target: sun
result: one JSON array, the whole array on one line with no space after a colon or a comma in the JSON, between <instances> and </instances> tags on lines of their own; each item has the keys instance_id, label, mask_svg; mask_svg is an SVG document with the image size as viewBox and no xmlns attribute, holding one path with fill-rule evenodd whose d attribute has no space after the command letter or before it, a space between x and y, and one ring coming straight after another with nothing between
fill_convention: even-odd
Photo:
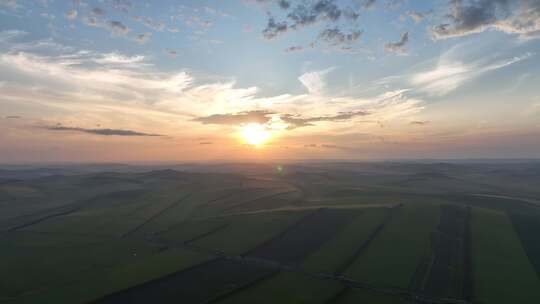
<instances>
[{"instance_id":1,"label":"sun","mask_svg":"<svg viewBox=\"0 0 540 304\"><path fill-rule=\"evenodd\" d=\"M241 135L245 142L250 145L259 146L265 143L270 137L270 132L262 125L258 123L250 123L242 127L241 131Z\"/></svg>"}]
</instances>

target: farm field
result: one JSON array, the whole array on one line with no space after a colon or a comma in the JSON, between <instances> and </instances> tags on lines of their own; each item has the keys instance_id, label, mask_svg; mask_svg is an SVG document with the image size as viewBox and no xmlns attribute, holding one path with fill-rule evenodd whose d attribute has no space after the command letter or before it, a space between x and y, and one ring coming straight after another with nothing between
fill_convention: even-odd
<instances>
[{"instance_id":1,"label":"farm field","mask_svg":"<svg viewBox=\"0 0 540 304\"><path fill-rule=\"evenodd\" d=\"M506 214L495 211L479 209L474 208L472 216L472 245L474 272L475 299L487 303L506 303L513 302L518 303L535 302L540 301L540 291L539 286L540 280L523 247L518 236L512 228L512 224ZM497 252L497 255L489 254L489 252ZM519 272L519 276L512 275Z\"/></svg>"},{"instance_id":2,"label":"farm field","mask_svg":"<svg viewBox=\"0 0 540 304\"><path fill-rule=\"evenodd\" d=\"M523 168L506 167L499 169L515 177L502 185L490 166L382 164L350 164L344 169L340 164L288 165L286 173L277 173L266 166L252 166L245 172L243 166L226 166L226 173L210 166L186 173L181 167L135 172L81 172L75 176L48 176L42 172L38 177L4 181L0 186L0 270L0 303L236 303L534 303L540 300L539 264L540 206L534 203L540 196L530 180L520 180L514 172Z\"/></svg>"}]
</instances>

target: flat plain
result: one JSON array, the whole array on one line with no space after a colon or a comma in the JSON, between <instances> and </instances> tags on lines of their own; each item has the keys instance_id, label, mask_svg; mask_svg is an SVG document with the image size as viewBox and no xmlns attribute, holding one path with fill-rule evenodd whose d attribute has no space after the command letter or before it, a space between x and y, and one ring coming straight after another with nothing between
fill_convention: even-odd
<instances>
[{"instance_id":1,"label":"flat plain","mask_svg":"<svg viewBox=\"0 0 540 304\"><path fill-rule=\"evenodd\" d=\"M82 166L74 168L21 168L0 170L0 303L365 303L535 303L540 302L540 175L540 163L380 163L224 164L212 166L123 167L114 171Z\"/></svg>"}]
</instances>

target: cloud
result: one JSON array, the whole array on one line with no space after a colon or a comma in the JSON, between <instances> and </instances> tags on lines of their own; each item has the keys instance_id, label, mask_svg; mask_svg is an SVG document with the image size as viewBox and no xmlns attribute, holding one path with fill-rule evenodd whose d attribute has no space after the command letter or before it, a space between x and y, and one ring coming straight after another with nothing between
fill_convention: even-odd
<instances>
[{"instance_id":1,"label":"cloud","mask_svg":"<svg viewBox=\"0 0 540 304\"><path fill-rule=\"evenodd\" d=\"M429 121L411 121L410 124L413 125L422 126L426 125L430 123Z\"/></svg>"},{"instance_id":2,"label":"cloud","mask_svg":"<svg viewBox=\"0 0 540 304\"><path fill-rule=\"evenodd\" d=\"M289 28L286 22L276 22L274 18L270 17L268 21L266 28L262 31L263 35L266 39L273 39L278 36L288 31Z\"/></svg>"},{"instance_id":3,"label":"cloud","mask_svg":"<svg viewBox=\"0 0 540 304\"><path fill-rule=\"evenodd\" d=\"M407 13L406 11L406 16L410 17L415 23L418 23L424 20L425 16L424 14L419 12L413 11L408 11Z\"/></svg>"},{"instance_id":4,"label":"cloud","mask_svg":"<svg viewBox=\"0 0 540 304\"><path fill-rule=\"evenodd\" d=\"M105 21L101 19L97 18L93 16L83 17L83 23L89 26L94 27L98 27L106 29L114 36L124 36L128 34L131 30L131 29L119 21L113 20Z\"/></svg>"},{"instance_id":5,"label":"cloud","mask_svg":"<svg viewBox=\"0 0 540 304\"><path fill-rule=\"evenodd\" d=\"M61 84L62 95L68 94L72 90L80 90L90 94L95 99L110 98L110 96L121 97L142 102L149 98L158 100L164 96L170 96L180 93L191 84L192 79L186 72L168 73L160 73L139 69L147 65L139 57L108 53L104 54L98 54L82 51L54 56L39 55L20 51L11 53L0 53L0 69L23 75L34 82L52 78L56 84ZM120 62L126 63L121 66ZM47 87L51 86L50 82Z\"/></svg>"},{"instance_id":6,"label":"cloud","mask_svg":"<svg viewBox=\"0 0 540 304\"><path fill-rule=\"evenodd\" d=\"M140 67L145 65L141 65L145 60L145 56L140 55L128 56L115 52L105 53L100 56L100 57L95 59L95 62L102 64L119 65L124 65L134 67Z\"/></svg>"},{"instance_id":7,"label":"cloud","mask_svg":"<svg viewBox=\"0 0 540 304\"><path fill-rule=\"evenodd\" d=\"M2 30L4 31L0 31L0 43L4 43L9 42L9 41L14 39L28 34L29 33L24 31L18 30Z\"/></svg>"},{"instance_id":8,"label":"cloud","mask_svg":"<svg viewBox=\"0 0 540 304\"><path fill-rule=\"evenodd\" d=\"M335 68L329 68L327 69L318 71L314 71L305 73L298 78L300 82L304 85L310 94L317 95L322 95L326 88L326 81L325 76Z\"/></svg>"},{"instance_id":9,"label":"cloud","mask_svg":"<svg viewBox=\"0 0 540 304\"><path fill-rule=\"evenodd\" d=\"M348 19L353 21L357 20L360 16L360 13L356 11L349 7L347 7L341 12L343 12L343 16Z\"/></svg>"},{"instance_id":10,"label":"cloud","mask_svg":"<svg viewBox=\"0 0 540 304\"><path fill-rule=\"evenodd\" d=\"M205 124L210 124L236 126L252 123L257 123L262 125L266 125L269 129L284 129L291 130L303 127L314 126L318 122L341 122L349 120L355 117L368 115L368 112L364 111L359 111L341 112L334 115L318 116L309 117L292 114L279 114L271 111L263 110L256 110L238 113L216 114L196 118L193 120Z\"/></svg>"},{"instance_id":11,"label":"cloud","mask_svg":"<svg viewBox=\"0 0 540 304\"><path fill-rule=\"evenodd\" d=\"M286 20L280 21L276 21L273 16L269 16L266 28L262 32L264 38L269 39L273 39L282 34L321 22L330 23L335 23L344 18L353 21L359 17L359 13L348 7L343 8L339 6L337 0L318 0L314 1L300 2L293 7L288 1L288 5L282 6L282 9L288 10L289 12L286 16ZM268 2L263 0L258 2Z\"/></svg>"},{"instance_id":12,"label":"cloud","mask_svg":"<svg viewBox=\"0 0 540 304\"><path fill-rule=\"evenodd\" d=\"M131 1L127 0L112 0L112 7L115 9L125 12L127 12L132 9L133 5Z\"/></svg>"},{"instance_id":13,"label":"cloud","mask_svg":"<svg viewBox=\"0 0 540 304\"><path fill-rule=\"evenodd\" d=\"M361 31L353 31L347 34L343 33L339 28L335 27L330 29L326 29L321 32L318 37L318 40L334 46L346 43L348 44L356 42L360 37L362 33Z\"/></svg>"},{"instance_id":14,"label":"cloud","mask_svg":"<svg viewBox=\"0 0 540 304\"><path fill-rule=\"evenodd\" d=\"M213 114L213 115L196 118L193 120L204 124L230 125L232 126L236 125L252 123L266 124L271 120L271 115L275 113L269 111L263 110L255 110L246 112L223 114Z\"/></svg>"},{"instance_id":15,"label":"cloud","mask_svg":"<svg viewBox=\"0 0 540 304\"><path fill-rule=\"evenodd\" d=\"M115 129L93 129L76 127L54 126L45 126L41 128L52 131L69 131L86 133L95 135L110 136L141 136L156 137L160 137L164 135L146 133L129 130Z\"/></svg>"},{"instance_id":16,"label":"cloud","mask_svg":"<svg viewBox=\"0 0 540 304\"><path fill-rule=\"evenodd\" d=\"M0 0L0 6L6 7L12 10L15 10L21 7L21 5L15 0Z\"/></svg>"},{"instance_id":17,"label":"cloud","mask_svg":"<svg viewBox=\"0 0 540 304\"><path fill-rule=\"evenodd\" d=\"M290 8L291 5L289 1L287 0L278 0L278 4L282 9L286 9Z\"/></svg>"},{"instance_id":18,"label":"cloud","mask_svg":"<svg viewBox=\"0 0 540 304\"><path fill-rule=\"evenodd\" d=\"M162 22L155 21L152 19L148 17L138 16L134 16L133 19L141 23L147 27L156 31L163 31L165 28L166 27L164 23Z\"/></svg>"},{"instance_id":19,"label":"cloud","mask_svg":"<svg viewBox=\"0 0 540 304\"><path fill-rule=\"evenodd\" d=\"M363 8L365 9L369 9L373 8L376 2L376 0L365 0L363 4L362 5Z\"/></svg>"},{"instance_id":20,"label":"cloud","mask_svg":"<svg viewBox=\"0 0 540 304\"><path fill-rule=\"evenodd\" d=\"M102 8L96 7L91 10L91 14L95 16L101 16L105 15L105 11Z\"/></svg>"},{"instance_id":21,"label":"cloud","mask_svg":"<svg viewBox=\"0 0 540 304\"><path fill-rule=\"evenodd\" d=\"M305 147L303 148L315 148L332 149L347 150L351 148L344 147L333 144L307 144L303 146Z\"/></svg>"},{"instance_id":22,"label":"cloud","mask_svg":"<svg viewBox=\"0 0 540 304\"><path fill-rule=\"evenodd\" d=\"M287 114L280 114L279 118L288 125L286 129L290 130L302 127L313 126L317 122L340 122L344 121L349 120L358 116L362 116L369 115L369 113L365 111L352 111L350 112L341 112L337 114L333 115L325 116L309 117L305 117L297 115Z\"/></svg>"},{"instance_id":23,"label":"cloud","mask_svg":"<svg viewBox=\"0 0 540 304\"><path fill-rule=\"evenodd\" d=\"M430 30L434 39L442 39L454 37L458 37L481 32L491 29L518 35L525 38L532 38L540 36L540 1L536 0L517 0L513 1L505 0L451 0L449 5L448 14L449 22L436 25Z\"/></svg>"},{"instance_id":24,"label":"cloud","mask_svg":"<svg viewBox=\"0 0 540 304\"><path fill-rule=\"evenodd\" d=\"M304 50L304 47L302 46L293 46L286 48L284 51L284 52L289 53L295 52L299 52Z\"/></svg>"},{"instance_id":25,"label":"cloud","mask_svg":"<svg viewBox=\"0 0 540 304\"><path fill-rule=\"evenodd\" d=\"M214 142L210 142L206 141L207 142L200 142L199 145L212 145L213 143Z\"/></svg>"},{"instance_id":26,"label":"cloud","mask_svg":"<svg viewBox=\"0 0 540 304\"><path fill-rule=\"evenodd\" d=\"M399 41L385 44L385 51L397 54L406 54L406 49L405 47L409 40L409 37L408 32L403 32L405 33L402 33Z\"/></svg>"},{"instance_id":27,"label":"cloud","mask_svg":"<svg viewBox=\"0 0 540 304\"><path fill-rule=\"evenodd\" d=\"M64 15L66 19L73 20L77 18L78 14L77 10L73 9L69 10L64 14Z\"/></svg>"},{"instance_id":28,"label":"cloud","mask_svg":"<svg viewBox=\"0 0 540 304\"><path fill-rule=\"evenodd\" d=\"M143 34L139 34L135 37L135 41L140 44L145 44L150 39L152 34L150 33L141 33Z\"/></svg>"},{"instance_id":29,"label":"cloud","mask_svg":"<svg viewBox=\"0 0 540 304\"><path fill-rule=\"evenodd\" d=\"M271 95L260 96L258 87L238 87L233 79L212 81L207 78L195 78L190 72L179 70L159 71L149 63L145 56L115 52L106 53L84 50L69 50L62 48L57 48L38 53L35 49L0 51L0 70L7 75L13 75L13 80L0 88L0 94L5 102L16 102L23 100L36 113L46 113L51 110L58 114L55 119L68 126L93 126L98 119L101 124L122 130L145 130L148 125L161 134L182 135L184 129L205 135L214 129L210 125L218 125L235 127L246 123L260 123L270 130L296 129L295 133L324 132L341 132L337 129L369 128L374 124L365 122L361 117L374 121L385 121L418 113L423 108L420 100L411 98L406 91L393 92L374 97L364 98L348 95L333 96L325 92L327 74L331 69L311 71L312 75L302 77L305 87L310 88L307 93ZM224 132L232 132L230 128L219 128Z\"/></svg>"},{"instance_id":30,"label":"cloud","mask_svg":"<svg viewBox=\"0 0 540 304\"><path fill-rule=\"evenodd\" d=\"M108 26L113 34L120 35L125 35L131 30L121 22L119 21L112 20L107 22Z\"/></svg>"},{"instance_id":31,"label":"cloud","mask_svg":"<svg viewBox=\"0 0 540 304\"><path fill-rule=\"evenodd\" d=\"M166 49L165 51L168 56L172 58L176 58L177 54L178 56L178 51L171 49Z\"/></svg>"},{"instance_id":32,"label":"cloud","mask_svg":"<svg viewBox=\"0 0 540 304\"><path fill-rule=\"evenodd\" d=\"M309 5L300 4L297 6L289 13L288 18L294 21L293 28L306 26L314 23L321 20L337 21L342 15L342 11L337 5L335 0L320 0L307 4Z\"/></svg>"},{"instance_id":33,"label":"cloud","mask_svg":"<svg viewBox=\"0 0 540 304\"><path fill-rule=\"evenodd\" d=\"M416 86L419 90L434 96L443 96L453 91L466 82L479 76L485 73L503 68L529 58L534 54L528 53L523 55L496 61L487 62L486 59L481 59L467 63L465 63L460 60L456 59L451 56L453 50L451 50L441 56L436 66L432 69L414 74L410 77L409 81L411 85Z\"/></svg>"},{"instance_id":34,"label":"cloud","mask_svg":"<svg viewBox=\"0 0 540 304\"><path fill-rule=\"evenodd\" d=\"M13 115L9 115L11 116L5 116L5 119L21 119L21 116Z\"/></svg>"}]
</instances>

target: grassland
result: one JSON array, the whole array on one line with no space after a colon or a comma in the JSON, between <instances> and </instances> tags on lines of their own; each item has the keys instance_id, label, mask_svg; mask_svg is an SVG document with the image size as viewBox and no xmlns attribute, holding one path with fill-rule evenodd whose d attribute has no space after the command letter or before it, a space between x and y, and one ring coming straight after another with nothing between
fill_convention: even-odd
<instances>
[{"instance_id":1,"label":"grassland","mask_svg":"<svg viewBox=\"0 0 540 304\"><path fill-rule=\"evenodd\" d=\"M402 303L417 296L426 296L427 301L449 297L477 303L539 303L540 235L540 207L534 204L540 197L534 166L460 166L444 164L338 164L295 165L278 174L270 166L216 166L222 173L209 173L210 169L195 173L166 170L131 172L71 173L67 175L47 175L38 170L35 178L2 180L0 186L0 303L139 303ZM467 206L473 206L470 218Z\"/></svg>"},{"instance_id":2,"label":"grassland","mask_svg":"<svg viewBox=\"0 0 540 304\"><path fill-rule=\"evenodd\" d=\"M307 257L303 262L303 268L309 271L313 272L334 273L338 272L340 273L352 263L360 252L355 252L361 248L364 243L369 240L370 236L383 221L387 214L392 211L385 208L374 208L359 212L358 216L340 231L335 237L325 244L317 251Z\"/></svg>"},{"instance_id":3,"label":"grassland","mask_svg":"<svg viewBox=\"0 0 540 304\"><path fill-rule=\"evenodd\" d=\"M437 222L439 211L438 205L410 204L394 210L395 214L380 234L360 257L345 271L345 275L357 280L368 282L372 284L403 288L407 288L414 275L417 266L426 253L426 248L430 247L430 235Z\"/></svg>"},{"instance_id":4,"label":"grassland","mask_svg":"<svg viewBox=\"0 0 540 304\"><path fill-rule=\"evenodd\" d=\"M348 288L339 293L335 295L335 297L327 302L329 304L347 304L366 303L389 304L405 304L409 302L396 296L390 295L378 294L367 290L353 289Z\"/></svg>"},{"instance_id":5,"label":"grassland","mask_svg":"<svg viewBox=\"0 0 540 304\"><path fill-rule=\"evenodd\" d=\"M534 270L508 217L503 213L496 211L474 208L472 215L472 245L474 272L474 300L483 303L540 303L540 281Z\"/></svg>"},{"instance_id":6,"label":"grassland","mask_svg":"<svg viewBox=\"0 0 540 304\"><path fill-rule=\"evenodd\" d=\"M270 304L275 303L317 303L324 304L336 294L342 288L341 284L336 282L317 279L301 274L286 272L269 278L239 291L216 302L222 304L247 303L266 303Z\"/></svg>"}]
</instances>

